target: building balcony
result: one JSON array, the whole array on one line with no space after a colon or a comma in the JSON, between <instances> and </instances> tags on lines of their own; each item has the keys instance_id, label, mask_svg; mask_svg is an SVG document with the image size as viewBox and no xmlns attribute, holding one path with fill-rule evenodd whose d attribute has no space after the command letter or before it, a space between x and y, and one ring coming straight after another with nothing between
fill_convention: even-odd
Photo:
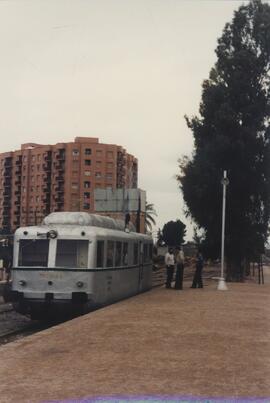
<instances>
[{"instance_id":1,"label":"building balcony","mask_svg":"<svg viewBox=\"0 0 270 403\"><path fill-rule=\"evenodd\" d=\"M48 164L42 164L42 167L44 171L50 171L51 169L51 165L47 163Z\"/></svg>"},{"instance_id":2,"label":"building balcony","mask_svg":"<svg viewBox=\"0 0 270 403\"><path fill-rule=\"evenodd\" d=\"M8 169L8 168L12 168L12 160L8 160L10 161L5 161L4 163L4 167Z\"/></svg>"},{"instance_id":3,"label":"building balcony","mask_svg":"<svg viewBox=\"0 0 270 403\"><path fill-rule=\"evenodd\" d=\"M46 196L42 198L42 201L48 203L46 202L50 202L50 194L46 194Z\"/></svg>"},{"instance_id":4,"label":"building balcony","mask_svg":"<svg viewBox=\"0 0 270 403\"><path fill-rule=\"evenodd\" d=\"M3 214L3 218L7 220L9 219L11 214L10 211L5 211L4 209Z\"/></svg>"},{"instance_id":5,"label":"building balcony","mask_svg":"<svg viewBox=\"0 0 270 403\"><path fill-rule=\"evenodd\" d=\"M60 164L57 164L55 167L56 170L64 172L65 169L63 168L65 168L64 165Z\"/></svg>"},{"instance_id":6,"label":"building balcony","mask_svg":"<svg viewBox=\"0 0 270 403\"><path fill-rule=\"evenodd\" d=\"M15 164L16 166L20 166L22 163L22 158L17 159L16 157Z\"/></svg>"},{"instance_id":7,"label":"building balcony","mask_svg":"<svg viewBox=\"0 0 270 403\"><path fill-rule=\"evenodd\" d=\"M59 161L65 161L65 154L56 154L56 159Z\"/></svg>"},{"instance_id":8,"label":"building balcony","mask_svg":"<svg viewBox=\"0 0 270 403\"><path fill-rule=\"evenodd\" d=\"M5 170L3 174L4 178L10 178L12 176L11 171L12 170Z\"/></svg>"},{"instance_id":9,"label":"building balcony","mask_svg":"<svg viewBox=\"0 0 270 403\"><path fill-rule=\"evenodd\" d=\"M59 195L60 196L55 196L54 199L57 203L64 203L64 198L63 197Z\"/></svg>"},{"instance_id":10,"label":"building balcony","mask_svg":"<svg viewBox=\"0 0 270 403\"><path fill-rule=\"evenodd\" d=\"M47 185L42 187L42 191L45 193L50 193L51 191L51 190L50 186Z\"/></svg>"},{"instance_id":11,"label":"building balcony","mask_svg":"<svg viewBox=\"0 0 270 403\"><path fill-rule=\"evenodd\" d=\"M60 182L64 182L64 177L61 175L60 175L56 177L56 181Z\"/></svg>"}]
</instances>

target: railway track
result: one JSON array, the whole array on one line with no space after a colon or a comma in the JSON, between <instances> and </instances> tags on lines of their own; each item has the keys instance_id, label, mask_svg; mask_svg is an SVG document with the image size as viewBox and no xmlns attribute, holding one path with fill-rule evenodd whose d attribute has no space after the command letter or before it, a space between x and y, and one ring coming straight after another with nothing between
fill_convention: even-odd
<instances>
[{"instance_id":1,"label":"railway track","mask_svg":"<svg viewBox=\"0 0 270 403\"><path fill-rule=\"evenodd\" d=\"M11 331L0 334L0 345L6 344L20 338L20 337L24 337L31 334L35 333L37 331L36 327L34 327L30 325L28 325L28 326Z\"/></svg>"}]
</instances>

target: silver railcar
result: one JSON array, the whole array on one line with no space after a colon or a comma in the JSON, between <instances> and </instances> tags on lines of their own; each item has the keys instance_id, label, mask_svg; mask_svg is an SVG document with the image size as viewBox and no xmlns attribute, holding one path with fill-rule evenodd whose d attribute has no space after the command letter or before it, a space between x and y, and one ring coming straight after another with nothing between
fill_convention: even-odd
<instances>
[{"instance_id":1,"label":"silver railcar","mask_svg":"<svg viewBox=\"0 0 270 403\"><path fill-rule=\"evenodd\" d=\"M12 295L14 308L19 312L29 316L33 319L61 317L67 314L84 313L150 289L152 285L152 237L126 230L123 222L106 217L97 216L86 213L76 213L60 212L50 214L40 226L24 227L16 230L14 240L14 253L12 273Z\"/></svg>"}]
</instances>

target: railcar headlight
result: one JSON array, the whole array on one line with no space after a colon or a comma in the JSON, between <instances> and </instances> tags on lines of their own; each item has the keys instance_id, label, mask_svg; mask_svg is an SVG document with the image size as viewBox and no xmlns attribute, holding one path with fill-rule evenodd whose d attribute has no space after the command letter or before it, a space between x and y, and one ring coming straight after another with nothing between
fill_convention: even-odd
<instances>
[{"instance_id":1,"label":"railcar headlight","mask_svg":"<svg viewBox=\"0 0 270 403\"><path fill-rule=\"evenodd\" d=\"M79 281L76 283L77 287L82 288L84 284L82 281Z\"/></svg>"},{"instance_id":2,"label":"railcar headlight","mask_svg":"<svg viewBox=\"0 0 270 403\"><path fill-rule=\"evenodd\" d=\"M56 232L58 231L52 230L51 230L47 232L47 238L49 238L53 239L57 238L58 233Z\"/></svg>"},{"instance_id":3,"label":"railcar headlight","mask_svg":"<svg viewBox=\"0 0 270 403\"><path fill-rule=\"evenodd\" d=\"M26 281L24 280L20 280L19 283L21 286L25 286L26 285Z\"/></svg>"}]
</instances>

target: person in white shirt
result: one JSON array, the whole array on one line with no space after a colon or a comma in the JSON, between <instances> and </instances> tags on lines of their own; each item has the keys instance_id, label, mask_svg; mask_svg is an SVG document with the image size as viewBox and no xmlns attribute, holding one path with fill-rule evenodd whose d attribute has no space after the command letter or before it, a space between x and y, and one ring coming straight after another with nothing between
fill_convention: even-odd
<instances>
[{"instance_id":1,"label":"person in white shirt","mask_svg":"<svg viewBox=\"0 0 270 403\"><path fill-rule=\"evenodd\" d=\"M176 260L176 270L175 285L175 289L183 290L183 282L184 264L184 253L181 247L176 247L177 250L175 258Z\"/></svg>"},{"instance_id":2,"label":"person in white shirt","mask_svg":"<svg viewBox=\"0 0 270 403\"><path fill-rule=\"evenodd\" d=\"M175 259L172 248L169 248L168 252L165 255L165 263L167 271L166 288L171 288L171 284L173 277L175 263Z\"/></svg>"}]
</instances>

